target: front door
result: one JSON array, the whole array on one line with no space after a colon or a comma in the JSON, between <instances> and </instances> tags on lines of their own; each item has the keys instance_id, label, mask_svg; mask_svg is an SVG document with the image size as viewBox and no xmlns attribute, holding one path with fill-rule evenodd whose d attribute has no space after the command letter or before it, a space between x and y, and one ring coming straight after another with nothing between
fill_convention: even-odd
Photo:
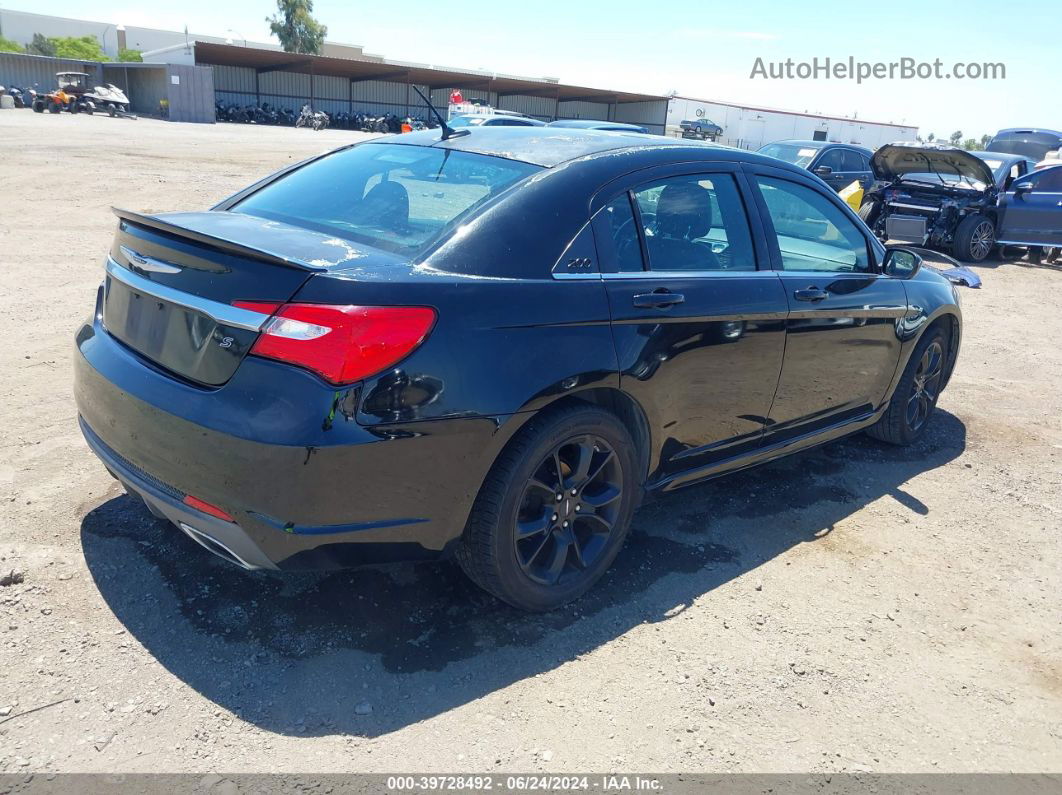
<instances>
[{"instance_id":1,"label":"front door","mask_svg":"<svg viewBox=\"0 0 1062 795\"><path fill-rule=\"evenodd\" d=\"M822 152L815 160L811 169L815 173L836 191L840 191L858 177L846 173L842 150L838 148L829 148Z\"/></svg>"},{"instance_id":2,"label":"front door","mask_svg":"<svg viewBox=\"0 0 1062 795\"><path fill-rule=\"evenodd\" d=\"M899 361L901 344L899 327L908 310L904 282L879 273L870 242L848 209L834 196L811 184L786 178L780 171L762 168L752 178L759 191L759 201L789 307L785 357L777 392L770 414L766 442L772 443L814 432L870 414L881 406Z\"/></svg>"},{"instance_id":3,"label":"front door","mask_svg":"<svg viewBox=\"0 0 1062 795\"><path fill-rule=\"evenodd\" d=\"M1032 244L1050 246L1062 246L1062 166L1054 166L1020 178L1013 183L1010 190L1000 198L1001 217L1000 228L996 231L999 243Z\"/></svg>"},{"instance_id":4,"label":"front door","mask_svg":"<svg viewBox=\"0 0 1062 795\"><path fill-rule=\"evenodd\" d=\"M621 387L643 406L652 429L663 429L665 437L652 446L661 454L651 465L650 481L657 481L757 448L777 384L783 358L787 304L779 276L771 269L757 269L757 262L769 260L762 234L754 241L737 166L726 165L714 170L699 164L697 172L644 181L615 196L595 218L595 230L604 265L611 258L613 272L603 274L609 298L621 374Z\"/></svg>"}]
</instances>

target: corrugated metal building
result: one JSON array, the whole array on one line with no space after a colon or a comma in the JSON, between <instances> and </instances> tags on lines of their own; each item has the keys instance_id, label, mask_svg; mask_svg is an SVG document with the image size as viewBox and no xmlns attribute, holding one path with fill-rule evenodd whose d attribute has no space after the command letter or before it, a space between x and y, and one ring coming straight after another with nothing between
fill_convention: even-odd
<instances>
[{"instance_id":1,"label":"corrugated metal building","mask_svg":"<svg viewBox=\"0 0 1062 795\"><path fill-rule=\"evenodd\" d=\"M176 64L103 63L0 52L0 85L33 88L42 93L56 89L56 73L64 71L85 72L93 84L112 83L121 89L130 100L130 109L133 113L145 115L158 113L161 99L169 102L169 119L177 121L213 123L215 116L213 78L211 68Z\"/></svg>"},{"instance_id":2,"label":"corrugated metal building","mask_svg":"<svg viewBox=\"0 0 1062 795\"><path fill-rule=\"evenodd\" d=\"M0 52L0 85L45 91L50 91L56 88L56 73L63 71L85 72L97 81L102 80L101 64L97 62L88 62L76 60L27 55L16 53Z\"/></svg>"},{"instance_id":3,"label":"corrugated metal building","mask_svg":"<svg viewBox=\"0 0 1062 795\"><path fill-rule=\"evenodd\" d=\"M667 97L587 88L548 81L499 75L486 72L454 70L397 61L371 61L299 54L199 41L144 54L145 61L190 64L212 67L215 96L220 102L250 105L266 102L277 107L296 110L307 102L328 113L339 112L428 116L428 110L413 89L417 86L439 108L446 108L451 90L460 89L466 99L479 98L495 107L523 113L544 120L584 118L637 123L660 135L664 132Z\"/></svg>"},{"instance_id":4,"label":"corrugated metal building","mask_svg":"<svg viewBox=\"0 0 1062 795\"><path fill-rule=\"evenodd\" d=\"M299 54L199 41L144 53L145 63L95 63L0 52L0 84L52 90L56 71L85 71L97 82L112 82L127 92L134 113L157 114L160 100L168 99L171 120L213 122L215 100L242 105L268 104L297 111L305 102L330 114L341 112L429 117L429 111L414 89L429 95L433 104L445 112L451 91L459 88L466 99L480 99L497 108L523 113L548 122L557 119L591 119L636 123L659 135L664 133L668 99L660 96L579 87L551 81L433 67L414 63L371 61Z\"/></svg>"}]
</instances>

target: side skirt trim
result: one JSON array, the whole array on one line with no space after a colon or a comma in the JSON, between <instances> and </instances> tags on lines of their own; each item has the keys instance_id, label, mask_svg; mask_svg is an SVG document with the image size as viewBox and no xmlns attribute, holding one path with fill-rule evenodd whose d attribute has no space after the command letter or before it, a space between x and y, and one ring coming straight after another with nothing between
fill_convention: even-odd
<instances>
[{"instance_id":1,"label":"side skirt trim","mask_svg":"<svg viewBox=\"0 0 1062 795\"><path fill-rule=\"evenodd\" d=\"M798 451L811 448L856 433L875 423L887 408L887 403L875 411L805 435L792 438L737 456L665 477L646 484L646 491L657 492L668 492L772 461Z\"/></svg>"}]
</instances>

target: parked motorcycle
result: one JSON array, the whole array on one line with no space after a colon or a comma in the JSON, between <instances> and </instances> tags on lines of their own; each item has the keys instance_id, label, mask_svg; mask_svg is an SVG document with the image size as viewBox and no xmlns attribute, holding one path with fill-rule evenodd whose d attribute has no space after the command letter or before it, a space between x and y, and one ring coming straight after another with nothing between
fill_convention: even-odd
<instances>
[{"instance_id":1,"label":"parked motorcycle","mask_svg":"<svg viewBox=\"0 0 1062 795\"><path fill-rule=\"evenodd\" d=\"M321 111L313 111L310 104L306 103L302 108L300 115L295 124L296 127L311 127L313 130L318 131L327 128L330 120L328 115Z\"/></svg>"},{"instance_id":2,"label":"parked motorcycle","mask_svg":"<svg viewBox=\"0 0 1062 795\"><path fill-rule=\"evenodd\" d=\"M7 89L7 93L13 98L15 108L25 108L31 106L33 98L37 93L31 89L25 89L16 86L12 86Z\"/></svg>"}]
</instances>

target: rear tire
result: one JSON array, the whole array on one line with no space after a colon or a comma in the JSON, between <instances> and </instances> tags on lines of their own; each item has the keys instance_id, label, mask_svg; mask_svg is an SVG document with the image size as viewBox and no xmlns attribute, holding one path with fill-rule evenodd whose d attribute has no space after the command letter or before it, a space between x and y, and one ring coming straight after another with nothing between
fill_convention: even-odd
<instances>
[{"instance_id":1,"label":"rear tire","mask_svg":"<svg viewBox=\"0 0 1062 795\"><path fill-rule=\"evenodd\" d=\"M867 429L867 434L876 439L896 445L905 446L914 442L923 434L930 421L945 380L946 354L948 347L948 337L942 328L934 328L925 334L916 347L902 375L885 413L876 424Z\"/></svg>"},{"instance_id":2,"label":"rear tire","mask_svg":"<svg viewBox=\"0 0 1062 795\"><path fill-rule=\"evenodd\" d=\"M477 497L456 556L466 574L481 587L512 606L529 611L550 611L581 596L601 578L623 546L636 502L636 456L630 434L616 416L593 405L573 405L537 416L521 429L495 462Z\"/></svg>"},{"instance_id":3,"label":"rear tire","mask_svg":"<svg viewBox=\"0 0 1062 795\"><path fill-rule=\"evenodd\" d=\"M958 226L954 237L953 252L957 259L978 262L985 260L995 248L995 238L996 230L993 220L981 214L972 214L963 219Z\"/></svg>"}]
</instances>

